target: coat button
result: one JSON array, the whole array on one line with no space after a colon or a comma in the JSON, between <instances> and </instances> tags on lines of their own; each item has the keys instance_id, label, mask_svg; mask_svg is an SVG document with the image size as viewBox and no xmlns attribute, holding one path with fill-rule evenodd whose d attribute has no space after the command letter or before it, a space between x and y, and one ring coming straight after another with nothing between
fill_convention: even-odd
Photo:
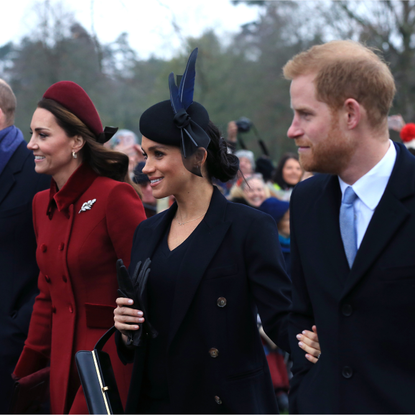
<instances>
[{"instance_id":1,"label":"coat button","mask_svg":"<svg viewBox=\"0 0 415 415\"><path fill-rule=\"evenodd\" d=\"M62 243L64 242L60 243L58 249L61 251L63 251L64 247L64 243Z\"/></svg>"},{"instance_id":2,"label":"coat button","mask_svg":"<svg viewBox=\"0 0 415 415\"><path fill-rule=\"evenodd\" d=\"M45 277L46 282L50 284L51 282L50 277L47 275L43 276Z\"/></svg>"},{"instance_id":3,"label":"coat button","mask_svg":"<svg viewBox=\"0 0 415 415\"><path fill-rule=\"evenodd\" d=\"M352 377L353 373L353 372L352 368L348 366L344 366L342 370L342 374L344 378L348 379Z\"/></svg>"},{"instance_id":4,"label":"coat button","mask_svg":"<svg viewBox=\"0 0 415 415\"><path fill-rule=\"evenodd\" d=\"M56 307L54 306L52 306L52 313L54 313L55 315L56 311Z\"/></svg>"},{"instance_id":5,"label":"coat button","mask_svg":"<svg viewBox=\"0 0 415 415\"><path fill-rule=\"evenodd\" d=\"M219 405L223 404L222 403L222 401L220 397L219 396L215 396L214 398L216 403Z\"/></svg>"},{"instance_id":6,"label":"coat button","mask_svg":"<svg viewBox=\"0 0 415 415\"><path fill-rule=\"evenodd\" d=\"M217 306L221 308L225 307L227 305L227 301L225 297L219 297L217 300Z\"/></svg>"},{"instance_id":7,"label":"coat button","mask_svg":"<svg viewBox=\"0 0 415 415\"><path fill-rule=\"evenodd\" d=\"M69 312L72 313L73 313L73 308L71 304L69 306Z\"/></svg>"},{"instance_id":8,"label":"coat button","mask_svg":"<svg viewBox=\"0 0 415 415\"><path fill-rule=\"evenodd\" d=\"M44 254L47 250L47 248L46 244L42 244L41 246L41 250Z\"/></svg>"},{"instance_id":9,"label":"coat button","mask_svg":"<svg viewBox=\"0 0 415 415\"><path fill-rule=\"evenodd\" d=\"M218 349L214 348L211 348L209 351L210 356L213 358L219 357L218 356L219 352Z\"/></svg>"},{"instance_id":10,"label":"coat button","mask_svg":"<svg viewBox=\"0 0 415 415\"><path fill-rule=\"evenodd\" d=\"M353 309L351 305L349 304L344 304L342 307L342 314L347 317L351 316L353 312Z\"/></svg>"},{"instance_id":11,"label":"coat button","mask_svg":"<svg viewBox=\"0 0 415 415\"><path fill-rule=\"evenodd\" d=\"M65 283L67 282L67 277L64 275L63 274L62 278Z\"/></svg>"}]
</instances>

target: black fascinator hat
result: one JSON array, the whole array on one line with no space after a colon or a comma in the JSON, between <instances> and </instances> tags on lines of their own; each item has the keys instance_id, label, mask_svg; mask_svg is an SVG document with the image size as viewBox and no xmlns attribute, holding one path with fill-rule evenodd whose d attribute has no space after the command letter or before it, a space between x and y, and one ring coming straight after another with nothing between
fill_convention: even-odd
<instances>
[{"instance_id":1,"label":"black fascinator hat","mask_svg":"<svg viewBox=\"0 0 415 415\"><path fill-rule=\"evenodd\" d=\"M170 100L160 102L147 109L141 116L139 126L141 134L151 140L162 144L176 146L181 149L182 157L184 166L192 173L201 177L201 163L207 150L210 140L208 133L209 117L207 110L200 104L193 101L194 85L196 72L195 67L198 50L197 47L191 54L187 63L186 69L180 81L179 87L175 84L174 74L170 73L169 78Z\"/></svg>"}]
</instances>

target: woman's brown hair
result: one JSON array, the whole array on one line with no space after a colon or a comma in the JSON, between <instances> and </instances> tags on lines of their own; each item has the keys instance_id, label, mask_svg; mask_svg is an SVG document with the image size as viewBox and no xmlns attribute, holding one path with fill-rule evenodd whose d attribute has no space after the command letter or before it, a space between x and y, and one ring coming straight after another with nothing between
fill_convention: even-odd
<instances>
[{"instance_id":1,"label":"woman's brown hair","mask_svg":"<svg viewBox=\"0 0 415 415\"><path fill-rule=\"evenodd\" d=\"M64 130L68 137L80 136L85 139L85 144L81 151L82 158L83 162L87 163L98 175L110 178L120 182L126 182L132 186L141 198L141 191L139 186L132 182L128 172L129 160L128 156L122 153L107 148L96 141L96 137L84 123L76 116L54 100L43 98L38 102L37 107L47 110L53 114L59 126Z\"/></svg>"}]
</instances>

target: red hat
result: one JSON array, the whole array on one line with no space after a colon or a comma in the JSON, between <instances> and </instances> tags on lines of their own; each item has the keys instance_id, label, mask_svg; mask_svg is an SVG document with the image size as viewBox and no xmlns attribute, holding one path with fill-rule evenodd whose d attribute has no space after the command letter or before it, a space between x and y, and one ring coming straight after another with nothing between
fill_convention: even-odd
<instances>
[{"instance_id":1,"label":"red hat","mask_svg":"<svg viewBox=\"0 0 415 415\"><path fill-rule=\"evenodd\" d=\"M400 136L404 144L407 148L415 148L415 124L413 123L408 123L402 128L400 132Z\"/></svg>"},{"instance_id":2,"label":"red hat","mask_svg":"<svg viewBox=\"0 0 415 415\"><path fill-rule=\"evenodd\" d=\"M105 127L105 133L98 113L92 101L87 94L84 89L77 84L71 81L61 81L50 86L44 94L43 98L54 100L60 104L80 119L93 133L96 137L97 141L101 143L108 141L117 130L113 131L114 127Z\"/></svg>"}]
</instances>

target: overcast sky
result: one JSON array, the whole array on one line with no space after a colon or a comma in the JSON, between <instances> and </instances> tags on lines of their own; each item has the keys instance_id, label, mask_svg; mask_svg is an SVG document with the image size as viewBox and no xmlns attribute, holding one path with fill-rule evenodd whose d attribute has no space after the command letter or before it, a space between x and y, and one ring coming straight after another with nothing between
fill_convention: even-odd
<instances>
[{"instance_id":1,"label":"overcast sky","mask_svg":"<svg viewBox=\"0 0 415 415\"><path fill-rule=\"evenodd\" d=\"M140 58L146 59L152 54L159 57L169 58L182 43L183 36L199 36L206 28L212 28L225 39L228 34L237 31L242 24L255 20L258 15L258 8L245 5L233 6L229 0L65 0L49 0L51 5L61 2L66 10L74 12L75 18L90 32L93 14L94 27L100 42L107 43L113 41L123 32L129 33L130 44L137 51ZM18 42L23 36L29 34L38 22L36 7L48 0L0 0L1 9L0 46L10 41ZM172 22L175 22L180 31L174 30Z\"/></svg>"}]
</instances>

